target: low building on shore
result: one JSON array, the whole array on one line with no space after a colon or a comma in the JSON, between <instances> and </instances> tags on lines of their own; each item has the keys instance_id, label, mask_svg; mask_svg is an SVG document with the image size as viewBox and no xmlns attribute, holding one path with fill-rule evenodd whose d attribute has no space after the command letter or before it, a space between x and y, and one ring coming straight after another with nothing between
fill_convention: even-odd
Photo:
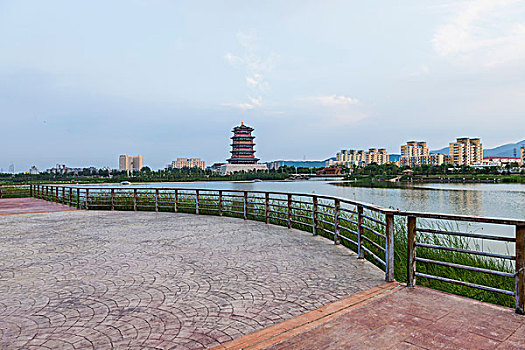
<instances>
[{"instance_id":1,"label":"low building on shore","mask_svg":"<svg viewBox=\"0 0 525 350\"><path fill-rule=\"evenodd\" d=\"M204 161L199 158L177 158L177 160L173 161L169 166L168 164L168 169L174 169L193 168L198 168L202 170L205 170L205 161Z\"/></svg>"},{"instance_id":2,"label":"low building on shore","mask_svg":"<svg viewBox=\"0 0 525 350\"><path fill-rule=\"evenodd\" d=\"M336 154L336 159L333 163L329 162L329 166L336 165L342 165L351 168L355 166L362 167L374 163L380 165L389 163L389 156L385 148L371 148L367 151L361 150L342 150Z\"/></svg>"},{"instance_id":3,"label":"low building on shore","mask_svg":"<svg viewBox=\"0 0 525 350\"><path fill-rule=\"evenodd\" d=\"M482 162L481 163L484 167L488 167L493 166L499 167L509 165L507 164L518 163L520 166L522 163L521 157L496 156L486 156L488 157L484 157ZM477 162L472 165L475 166L479 166L481 162Z\"/></svg>"},{"instance_id":4,"label":"low building on shore","mask_svg":"<svg viewBox=\"0 0 525 350\"><path fill-rule=\"evenodd\" d=\"M237 172L246 172L263 171L267 171L268 167L264 164L226 164L222 166L221 165L220 172L222 175L229 175L233 174Z\"/></svg>"}]
</instances>

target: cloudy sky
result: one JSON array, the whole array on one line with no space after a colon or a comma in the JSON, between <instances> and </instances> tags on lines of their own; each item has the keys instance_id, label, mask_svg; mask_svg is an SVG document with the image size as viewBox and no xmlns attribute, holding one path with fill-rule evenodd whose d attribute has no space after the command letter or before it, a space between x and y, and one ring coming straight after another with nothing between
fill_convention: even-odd
<instances>
[{"instance_id":1,"label":"cloudy sky","mask_svg":"<svg viewBox=\"0 0 525 350\"><path fill-rule=\"evenodd\" d=\"M399 153L399 145L409 140L426 140L432 149L439 149L458 136L481 137L486 148L525 139L525 1L497 0L456 1L423 0L415 1L282 1L116 0L110 1L0 0L0 166L5 172L11 162L20 172L34 165L42 169L61 162L71 166L117 166L118 154L142 154L146 165L159 169L177 157L201 157L208 163L223 161L228 157L231 128L242 121L255 128L257 155L264 161L280 159L324 159L345 148L387 147L390 153Z\"/></svg>"}]
</instances>

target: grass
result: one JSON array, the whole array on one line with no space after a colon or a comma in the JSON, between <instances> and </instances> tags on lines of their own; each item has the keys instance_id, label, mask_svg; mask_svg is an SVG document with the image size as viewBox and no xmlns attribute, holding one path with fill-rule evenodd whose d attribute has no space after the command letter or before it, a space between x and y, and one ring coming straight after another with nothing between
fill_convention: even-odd
<instances>
[{"instance_id":1,"label":"grass","mask_svg":"<svg viewBox=\"0 0 525 350\"><path fill-rule=\"evenodd\" d=\"M512 291L515 283L513 278L463 270L458 268L418 262L417 272ZM491 258L464 253L417 247L417 257L493 270L513 273L513 263L507 260ZM488 302L513 307L514 297L498 293L485 291L474 288L418 277L416 284ZM364 214L373 219L364 219L364 224L369 228L363 231L365 238L364 246L380 259L386 262L384 248L386 243L384 238L374 233L385 234L384 215L365 209ZM396 216L394 224L394 274L397 281L406 282L407 264L407 227L405 218ZM153 191L139 191L136 198L136 210L144 211L175 212L175 191L161 192L157 202ZM417 242L456 248L481 250L477 241L463 237L418 232ZM347 239L357 242L357 227L353 222L357 222L357 215L351 211L356 209L350 207L341 209L339 227L341 244L356 252L358 246ZM333 201L319 201L317 234L334 240L334 214ZM291 224L293 228L313 233L312 203L303 202L299 203L293 202ZM239 218L244 218L244 199L242 193L230 193L222 191L229 196L223 196L222 215ZM288 217L287 198L271 198L269 203L270 223L288 227ZM210 215L219 215L217 192L203 192L199 196L199 214ZM247 219L265 222L265 198L249 196L247 208ZM135 210L133 190L119 190L113 201L115 210L131 211ZM111 198L109 190L102 192L90 193L88 209L105 210L111 209ZM196 214L196 197L188 191L180 191L177 200L177 212ZM451 222L426 223L421 222L417 226L447 231L461 231ZM365 252L365 258L384 270L384 265L372 255ZM71 197L73 205L77 205L76 190ZM86 208L85 197L80 197L81 207ZM69 192L65 196L69 200Z\"/></svg>"},{"instance_id":2,"label":"grass","mask_svg":"<svg viewBox=\"0 0 525 350\"><path fill-rule=\"evenodd\" d=\"M30 197L30 190L29 186L25 185L11 185L7 186L0 186L0 198L25 198Z\"/></svg>"}]
</instances>

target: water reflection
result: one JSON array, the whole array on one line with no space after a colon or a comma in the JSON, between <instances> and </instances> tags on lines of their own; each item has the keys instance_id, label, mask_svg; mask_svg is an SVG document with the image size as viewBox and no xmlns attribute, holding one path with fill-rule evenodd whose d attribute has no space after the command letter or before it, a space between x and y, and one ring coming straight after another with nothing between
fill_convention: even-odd
<instances>
[{"instance_id":1,"label":"water reflection","mask_svg":"<svg viewBox=\"0 0 525 350\"><path fill-rule=\"evenodd\" d=\"M403 210L496 217L525 218L525 184L423 184L402 188L371 188L344 186L336 186L333 182L317 181L266 181L264 182L207 182L139 184L127 187L189 188L273 191L301 193L312 193L337 196L387 207ZM122 187L123 186L112 184L108 186Z\"/></svg>"}]
</instances>

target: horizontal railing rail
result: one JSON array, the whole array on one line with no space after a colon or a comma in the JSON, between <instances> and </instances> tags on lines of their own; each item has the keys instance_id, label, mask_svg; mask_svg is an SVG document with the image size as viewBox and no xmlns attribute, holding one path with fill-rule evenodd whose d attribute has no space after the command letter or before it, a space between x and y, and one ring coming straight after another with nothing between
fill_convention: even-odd
<instances>
[{"instance_id":1,"label":"horizontal railing rail","mask_svg":"<svg viewBox=\"0 0 525 350\"><path fill-rule=\"evenodd\" d=\"M0 185L0 199L3 198L23 198L32 197L32 186L30 185Z\"/></svg>"},{"instance_id":2,"label":"horizontal railing rail","mask_svg":"<svg viewBox=\"0 0 525 350\"><path fill-rule=\"evenodd\" d=\"M329 238L336 244L343 244L356 252L358 259L367 259L385 271L385 281L394 281L395 261L398 279L406 279L407 286L415 286L416 279L424 281L424 285L482 299L501 303L497 297L475 294L469 290L477 290L481 293L493 293L512 298L517 313L523 314L525 301L525 220L393 210L375 205L340 197L315 194L257 191L174 188L126 188L83 186L30 185L29 191L32 196L82 209L149 211L165 211L237 217L296 228ZM460 225L473 223L495 225L499 227L514 227L514 236L468 232L461 229ZM496 253L487 248L485 241L495 242L513 246L515 253Z\"/></svg>"}]
</instances>

